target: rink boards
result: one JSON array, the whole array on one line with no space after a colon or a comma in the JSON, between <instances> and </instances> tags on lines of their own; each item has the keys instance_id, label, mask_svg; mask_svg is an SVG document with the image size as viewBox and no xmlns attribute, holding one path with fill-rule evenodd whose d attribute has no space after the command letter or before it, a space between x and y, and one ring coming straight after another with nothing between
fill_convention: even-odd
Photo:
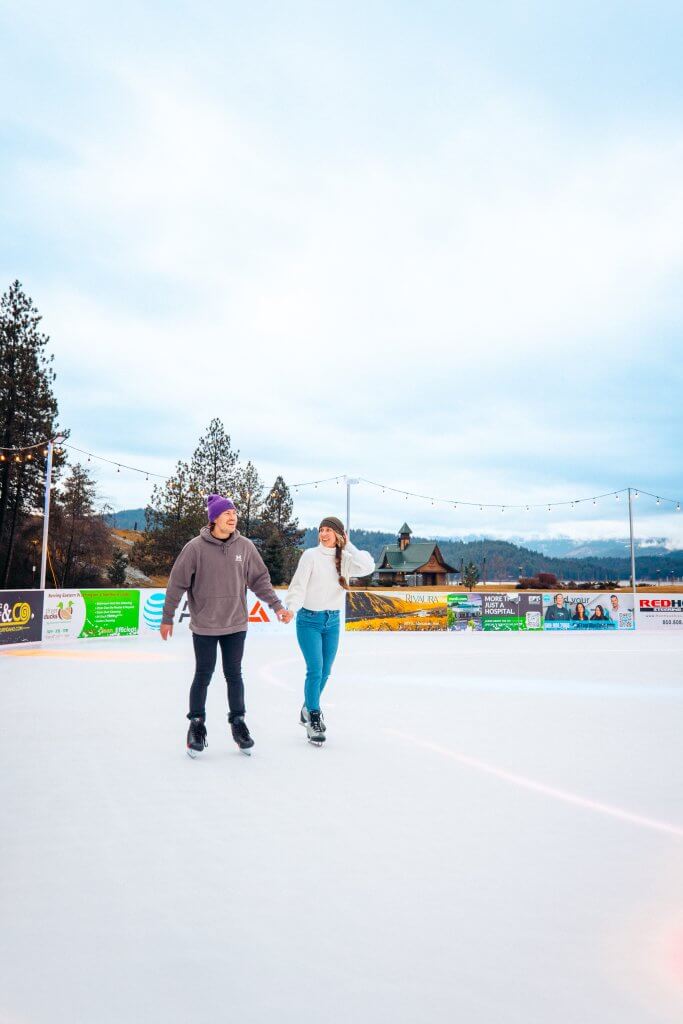
<instances>
[{"instance_id":1,"label":"rink boards","mask_svg":"<svg viewBox=\"0 0 683 1024\"><path fill-rule=\"evenodd\" d=\"M635 608L633 593L583 592L576 591L532 592L522 591L469 593L445 591L367 590L353 590L346 594L345 625L346 631L434 631L454 633L501 631L552 632L582 631L593 632L645 630L668 632L683 629L683 595L663 593L638 594ZM142 635L159 630L166 589L109 589L31 590L0 590L0 644ZM254 633L280 631L292 628L278 622L272 610L248 590L249 627ZM174 619L179 630L189 631L188 602L183 598ZM278 590L279 596L285 601L286 590Z\"/></svg>"}]
</instances>

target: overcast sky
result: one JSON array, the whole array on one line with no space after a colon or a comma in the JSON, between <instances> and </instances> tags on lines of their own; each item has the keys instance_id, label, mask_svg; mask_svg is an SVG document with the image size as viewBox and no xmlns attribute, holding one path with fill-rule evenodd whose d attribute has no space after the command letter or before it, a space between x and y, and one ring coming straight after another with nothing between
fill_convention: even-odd
<instances>
[{"instance_id":1,"label":"overcast sky","mask_svg":"<svg viewBox=\"0 0 683 1024\"><path fill-rule=\"evenodd\" d=\"M163 474L188 457L213 416L221 417L234 443L269 482L281 472L289 484L347 473L427 495L503 505L568 500L631 486L681 499L683 267L683 7L677 3L439 2L237 3L42 3L1 4L0 287L18 277L40 310L54 351L61 422L77 447ZM622 498L547 513L471 512L354 487L353 524L394 530L406 519L417 532L624 536L628 525ZM101 493L117 508L145 505L152 486L142 476L99 467ZM683 514L641 497L636 518L638 533L683 540ZM301 523L345 510L344 485L334 483L294 494Z\"/></svg>"}]
</instances>

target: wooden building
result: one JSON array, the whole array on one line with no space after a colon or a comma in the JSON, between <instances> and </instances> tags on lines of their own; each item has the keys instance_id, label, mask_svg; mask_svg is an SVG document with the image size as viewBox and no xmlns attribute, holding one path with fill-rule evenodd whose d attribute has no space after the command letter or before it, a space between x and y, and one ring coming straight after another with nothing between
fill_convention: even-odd
<instances>
[{"instance_id":1,"label":"wooden building","mask_svg":"<svg viewBox=\"0 0 683 1024\"><path fill-rule=\"evenodd\" d=\"M427 586L448 586L447 575L460 572L447 563L443 557L436 542L410 542L412 531L405 522L400 530L397 545L386 545L379 556L373 576L373 581L389 586L404 586L408 585Z\"/></svg>"}]
</instances>

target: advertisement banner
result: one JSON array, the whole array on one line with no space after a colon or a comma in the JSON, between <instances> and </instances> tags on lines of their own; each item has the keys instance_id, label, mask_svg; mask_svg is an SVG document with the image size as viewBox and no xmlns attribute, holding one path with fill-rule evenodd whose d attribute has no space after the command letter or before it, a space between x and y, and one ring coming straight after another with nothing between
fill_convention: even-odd
<instances>
[{"instance_id":1,"label":"advertisement banner","mask_svg":"<svg viewBox=\"0 0 683 1024\"><path fill-rule=\"evenodd\" d=\"M543 593L543 628L548 631L559 630L631 630L635 628L635 621L632 595L623 593L618 594L566 592Z\"/></svg>"},{"instance_id":2,"label":"advertisement banner","mask_svg":"<svg viewBox=\"0 0 683 1024\"><path fill-rule=\"evenodd\" d=\"M114 636L129 636L138 634L140 595L139 590L115 589L99 590L78 590L46 591L43 618L43 640L54 640Z\"/></svg>"},{"instance_id":3,"label":"advertisement banner","mask_svg":"<svg viewBox=\"0 0 683 1024\"><path fill-rule=\"evenodd\" d=\"M465 593L461 592L373 591L350 591L346 598L346 629L350 631L365 630L447 630L451 632L595 630L632 630L636 627L631 593L600 593L570 592L546 593L521 591ZM670 616L662 616L662 621L668 623ZM683 614L683 605L679 605L681 618Z\"/></svg>"},{"instance_id":4,"label":"advertisement banner","mask_svg":"<svg viewBox=\"0 0 683 1024\"><path fill-rule=\"evenodd\" d=\"M139 627L141 635L159 631L161 623L166 590L158 587L158 589L144 589L140 591L140 612ZM268 606L248 590L246 595L248 614L248 627L250 631L255 628L257 632L264 628L281 630L288 628L286 624L280 623L275 614ZM183 595L175 615L174 625L180 627L189 633L190 614L186 595ZM283 601L287 591L275 589L278 596ZM289 628L294 627L293 622Z\"/></svg>"},{"instance_id":5,"label":"advertisement banner","mask_svg":"<svg viewBox=\"0 0 683 1024\"><path fill-rule=\"evenodd\" d=\"M8 644L41 641L42 631L43 591L36 590L22 591L8 591L0 591L0 644Z\"/></svg>"},{"instance_id":6,"label":"advertisement banner","mask_svg":"<svg viewBox=\"0 0 683 1024\"><path fill-rule=\"evenodd\" d=\"M527 631L543 629L542 602L542 594L514 591L505 593L486 593L482 594L483 602L483 631Z\"/></svg>"},{"instance_id":7,"label":"advertisement banner","mask_svg":"<svg viewBox=\"0 0 683 1024\"><path fill-rule=\"evenodd\" d=\"M669 631L683 628L683 594L663 594L642 596L638 594L638 628L649 631Z\"/></svg>"},{"instance_id":8,"label":"advertisement banner","mask_svg":"<svg viewBox=\"0 0 683 1024\"><path fill-rule=\"evenodd\" d=\"M447 598L447 629L454 632L479 631L483 629L483 595L471 593L448 593Z\"/></svg>"},{"instance_id":9,"label":"advertisement banner","mask_svg":"<svg viewBox=\"0 0 683 1024\"><path fill-rule=\"evenodd\" d=\"M346 631L442 631L446 629L447 610L446 593L430 592L380 591L349 591L346 595Z\"/></svg>"}]
</instances>

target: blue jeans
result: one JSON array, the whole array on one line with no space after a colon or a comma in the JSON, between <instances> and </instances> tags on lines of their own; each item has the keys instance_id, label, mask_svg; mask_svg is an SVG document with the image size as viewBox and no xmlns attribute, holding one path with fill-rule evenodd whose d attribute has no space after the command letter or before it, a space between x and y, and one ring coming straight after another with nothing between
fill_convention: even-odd
<instances>
[{"instance_id":1,"label":"blue jeans","mask_svg":"<svg viewBox=\"0 0 683 1024\"><path fill-rule=\"evenodd\" d=\"M320 711L320 695L327 683L338 648L340 623L339 611L334 610L317 612L302 608L297 613L296 619L297 639L306 663L305 696L305 705L309 711Z\"/></svg>"}]
</instances>

